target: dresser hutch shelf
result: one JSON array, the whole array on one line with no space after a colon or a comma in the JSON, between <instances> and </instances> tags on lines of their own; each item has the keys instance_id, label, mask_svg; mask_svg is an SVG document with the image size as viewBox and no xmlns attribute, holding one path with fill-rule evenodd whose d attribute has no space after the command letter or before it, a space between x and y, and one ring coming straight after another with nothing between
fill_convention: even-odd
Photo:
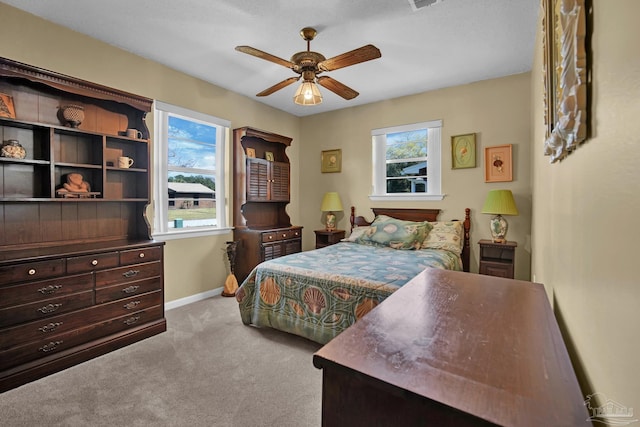
<instances>
[{"instance_id":1,"label":"dresser hutch shelf","mask_svg":"<svg viewBox=\"0 0 640 427\"><path fill-rule=\"evenodd\" d=\"M292 138L248 127L234 129L234 201L233 206L234 240L238 241L235 272L237 278L241 283L256 265L263 261L302 251L302 226L292 226L286 208L290 201L290 163L285 151L291 143Z\"/></svg>"},{"instance_id":2,"label":"dresser hutch shelf","mask_svg":"<svg viewBox=\"0 0 640 427\"><path fill-rule=\"evenodd\" d=\"M0 157L0 393L166 330L164 314L163 243L153 241L146 210L150 202L150 164L149 131L145 123L146 114L151 110L153 100L0 57L0 93L12 97L16 117L0 117L1 141L18 140L27 153L24 159ZM70 174L80 174L91 189L80 197L60 197L59 191ZM60 108L70 104L83 106L84 118L77 128L66 126ZM134 166L127 169L117 167L120 156L134 158ZM140 130L141 138L127 138L126 129Z\"/></svg>"}]
</instances>

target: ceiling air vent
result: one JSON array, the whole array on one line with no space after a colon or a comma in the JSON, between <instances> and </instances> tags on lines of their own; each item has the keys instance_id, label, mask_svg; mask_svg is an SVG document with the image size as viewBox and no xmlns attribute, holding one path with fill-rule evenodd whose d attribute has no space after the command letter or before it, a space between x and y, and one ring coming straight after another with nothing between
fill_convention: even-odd
<instances>
[{"instance_id":1,"label":"ceiling air vent","mask_svg":"<svg viewBox=\"0 0 640 427\"><path fill-rule=\"evenodd\" d=\"M413 10L414 11L418 11L418 10L429 6L438 3L442 2L442 0L409 0L409 2Z\"/></svg>"}]
</instances>

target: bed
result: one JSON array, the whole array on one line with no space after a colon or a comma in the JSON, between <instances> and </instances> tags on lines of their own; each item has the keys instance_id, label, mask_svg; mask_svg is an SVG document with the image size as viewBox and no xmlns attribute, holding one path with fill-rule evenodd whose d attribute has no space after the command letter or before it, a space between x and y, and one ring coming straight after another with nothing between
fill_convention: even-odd
<instances>
[{"instance_id":1,"label":"bed","mask_svg":"<svg viewBox=\"0 0 640 427\"><path fill-rule=\"evenodd\" d=\"M356 216L352 206L350 218L352 231L350 236L337 244L266 261L255 267L236 292L243 324L273 328L301 336L322 344L328 342L363 316L427 267L469 271L469 252L470 210L466 208L464 220L438 221L440 209L406 209L374 208L374 219L371 223L361 216Z\"/></svg>"}]
</instances>

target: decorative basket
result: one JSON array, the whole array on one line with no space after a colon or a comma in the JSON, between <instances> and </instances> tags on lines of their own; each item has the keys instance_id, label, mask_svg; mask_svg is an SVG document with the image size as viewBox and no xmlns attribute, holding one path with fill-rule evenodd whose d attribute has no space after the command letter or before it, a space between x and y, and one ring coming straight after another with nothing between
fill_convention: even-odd
<instances>
[{"instance_id":1,"label":"decorative basket","mask_svg":"<svg viewBox=\"0 0 640 427\"><path fill-rule=\"evenodd\" d=\"M0 157L19 159L24 159L26 156L26 151L19 142L18 140L8 140L4 141L0 150Z\"/></svg>"},{"instance_id":2,"label":"decorative basket","mask_svg":"<svg viewBox=\"0 0 640 427\"><path fill-rule=\"evenodd\" d=\"M62 116L68 125L73 128L77 128L81 124L84 119L84 107L77 105L69 105L61 107L62 111Z\"/></svg>"}]
</instances>

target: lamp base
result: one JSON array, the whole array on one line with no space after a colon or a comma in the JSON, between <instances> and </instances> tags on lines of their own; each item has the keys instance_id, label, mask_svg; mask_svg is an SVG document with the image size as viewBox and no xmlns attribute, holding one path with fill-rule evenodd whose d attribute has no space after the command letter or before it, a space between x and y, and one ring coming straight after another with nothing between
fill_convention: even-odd
<instances>
[{"instance_id":1,"label":"lamp base","mask_svg":"<svg viewBox=\"0 0 640 427\"><path fill-rule=\"evenodd\" d=\"M328 212L326 216L326 230L328 231L332 231L336 229L336 216L332 212Z\"/></svg>"},{"instance_id":2,"label":"lamp base","mask_svg":"<svg viewBox=\"0 0 640 427\"><path fill-rule=\"evenodd\" d=\"M506 236L508 228L507 222L501 215L497 215L490 220L490 228L493 242L498 243L506 243Z\"/></svg>"}]
</instances>

